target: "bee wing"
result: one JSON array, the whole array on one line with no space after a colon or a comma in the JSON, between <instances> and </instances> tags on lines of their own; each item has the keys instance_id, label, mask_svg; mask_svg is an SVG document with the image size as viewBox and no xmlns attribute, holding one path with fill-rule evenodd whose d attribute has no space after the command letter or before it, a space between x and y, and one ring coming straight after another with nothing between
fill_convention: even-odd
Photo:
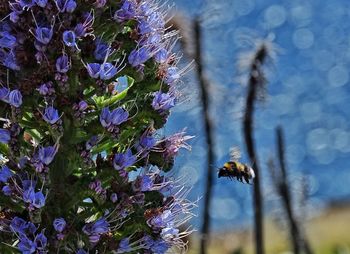
<instances>
[{"instance_id":1,"label":"bee wing","mask_svg":"<svg viewBox=\"0 0 350 254\"><path fill-rule=\"evenodd\" d=\"M240 149L236 146L232 147L230 149L230 160L232 161L236 161L240 159L241 158L241 154Z\"/></svg>"}]
</instances>

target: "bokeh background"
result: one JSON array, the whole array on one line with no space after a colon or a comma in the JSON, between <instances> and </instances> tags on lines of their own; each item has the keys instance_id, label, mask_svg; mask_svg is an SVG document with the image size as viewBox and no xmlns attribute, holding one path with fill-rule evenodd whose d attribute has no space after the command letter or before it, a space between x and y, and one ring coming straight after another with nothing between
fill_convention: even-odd
<instances>
[{"instance_id":1,"label":"bokeh background","mask_svg":"<svg viewBox=\"0 0 350 254\"><path fill-rule=\"evenodd\" d=\"M334 238L323 252L316 245L317 253L350 253L350 237L345 233L350 231L350 211L347 204L350 200L350 109L350 74L350 2L346 0L295 0L291 1L263 0L174 0L176 10L186 16L189 21L200 15L203 32L203 61L205 73L210 81L211 115L214 126L216 163L212 168L219 167L229 159L229 148L238 145L242 151L242 162L248 162L242 136L242 117L246 88L241 71L237 66L239 56L254 49L254 44L257 40L266 39L273 42L276 58L270 61L267 68L268 87L265 100L259 104L255 113L255 137L261 166L265 209L269 221L267 237L275 231L275 238L283 228L283 212L278 195L275 194L266 163L275 152L275 127L281 124L285 133L287 164L295 208L299 219L312 224L305 230L310 234L311 244L318 245L323 238L327 239ZM175 167L179 175L186 176L187 185L193 187L189 198L193 200L204 195L206 171L206 149L198 84L193 70L184 77L183 94L183 101L173 112L165 132L172 133L187 125L189 134L197 136L191 141L192 153L183 152L176 161ZM252 226L252 186L215 178L210 216L212 221L212 240L225 241L224 233L231 232L239 234L250 230ZM224 249L211 248L212 253L231 253L250 244L248 239L226 244ZM201 224L202 200L200 200L196 218L192 222L199 230ZM282 244L271 253L281 253L288 250L287 244ZM191 246L195 254L196 246L195 241ZM329 231L323 232L323 227Z\"/></svg>"}]
</instances>

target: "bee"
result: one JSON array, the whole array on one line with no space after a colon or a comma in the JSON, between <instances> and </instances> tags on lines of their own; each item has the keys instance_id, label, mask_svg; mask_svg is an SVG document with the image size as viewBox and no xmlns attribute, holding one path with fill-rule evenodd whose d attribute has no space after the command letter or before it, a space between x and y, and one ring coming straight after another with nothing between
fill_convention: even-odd
<instances>
[{"instance_id":1,"label":"bee","mask_svg":"<svg viewBox=\"0 0 350 254\"><path fill-rule=\"evenodd\" d=\"M250 184L250 180L254 178L255 176L254 170L249 166L245 164L238 162L241 156L240 157L240 152L238 148L235 147L231 149L230 156L230 161L226 162L218 171L218 178L223 177L229 177L227 178L232 179L236 178L238 181L243 182L244 179L246 183Z\"/></svg>"}]
</instances>

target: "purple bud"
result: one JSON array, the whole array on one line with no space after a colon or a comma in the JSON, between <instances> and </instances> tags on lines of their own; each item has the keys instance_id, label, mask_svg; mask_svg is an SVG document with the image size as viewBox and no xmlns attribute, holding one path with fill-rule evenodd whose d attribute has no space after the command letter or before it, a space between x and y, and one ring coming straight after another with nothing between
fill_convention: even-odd
<instances>
[{"instance_id":1,"label":"purple bud","mask_svg":"<svg viewBox=\"0 0 350 254\"><path fill-rule=\"evenodd\" d=\"M61 73L65 73L69 71L70 67L70 63L69 59L67 55L64 55L60 57L56 60L56 70Z\"/></svg>"},{"instance_id":2,"label":"purple bud","mask_svg":"<svg viewBox=\"0 0 350 254\"><path fill-rule=\"evenodd\" d=\"M43 115L43 119L47 122L51 124L55 124L60 118L58 112L58 110L51 106L50 106L46 108L45 107L45 111Z\"/></svg>"},{"instance_id":3,"label":"purple bud","mask_svg":"<svg viewBox=\"0 0 350 254\"><path fill-rule=\"evenodd\" d=\"M74 31L77 37L84 37L86 33L86 29L82 23L79 23L75 26Z\"/></svg>"},{"instance_id":4,"label":"purple bud","mask_svg":"<svg viewBox=\"0 0 350 254\"><path fill-rule=\"evenodd\" d=\"M70 30L66 31L64 31L63 34L63 40L66 46L71 47L75 47L76 45L76 36L74 32Z\"/></svg>"},{"instance_id":5,"label":"purple bud","mask_svg":"<svg viewBox=\"0 0 350 254\"><path fill-rule=\"evenodd\" d=\"M9 131L5 129L0 129L0 143L9 144L7 143L11 140L11 136Z\"/></svg>"},{"instance_id":6,"label":"purple bud","mask_svg":"<svg viewBox=\"0 0 350 254\"><path fill-rule=\"evenodd\" d=\"M22 102L22 96L19 90L16 89L16 90L11 91L9 95L9 104L17 108L21 106Z\"/></svg>"},{"instance_id":7,"label":"purple bud","mask_svg":"<svg viewBox=\"0 0 350 254\"><path fill-rule=\"evenodd\" d=\"M50 41L53 35L53 30L52 28L42 27L37 27L35 31L35 38L40 42L43 44L48 44Z\"/></svg>"},{"instance_id":8,"label":"purple bud","mask_svg":"<svg viewBox=\"0 0 350 254\"><path fill-rule=\"evenodd\" d=\"M80 101L78 107L79 105L79 110L82 111L86 110L88 108L88 104L84 101Z\"/></svg>"},{"instance_id":9,"label":"purple bud","mask_svg":"<svg viewBox=\"0 0 350 254\"><path fill-rule=\"evenodd\" d=\"M112 193L110 197L110 200L113 202L111 203L116 203L118 201L118 197L116 193Z\"/></svg>"},{"instance_id":10,"label":"purple bud","mask_svg":"<svg viewBox=\"0 0 350 254\"><path fill-rule=\"evenodd\" d=\"M58 218L54 220L53 224L54 228L56 231L61 233L65 228L66 226L66 221L62 218Z\"/></svg>"}]
</instances>

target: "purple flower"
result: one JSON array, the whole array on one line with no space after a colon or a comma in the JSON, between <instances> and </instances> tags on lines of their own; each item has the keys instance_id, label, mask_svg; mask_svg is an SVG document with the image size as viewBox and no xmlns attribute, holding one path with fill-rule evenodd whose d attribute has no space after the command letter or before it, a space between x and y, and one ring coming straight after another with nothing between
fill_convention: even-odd
<instances>
[{"instance_id":1,"label":"purple flower","mask_svg":"<svg viewBox=\"0 0 350 254\"><path fill-rule=\"evenodd\" d=\"M156 52L154 56L155 61L159 63L165 63L167 60L169 56L168 55L168 51L164 48L162 48Z\"/></svg>"},{"instance_id":2,"label":"purple flower","mask_svg":"<svg viewBox=\"0 0 350 254\"><path fill-rule=\"evenodd\" d=\"M152 107L156 110L160 112L162 112L166 111L175 106L175 97L168 93L156 92L154 94L154 98L152 102Z\"/></svg>"},{"instance_id":3,"label":"purple flower","mask_svg":"<svg viewBox=\"0 0 350 254\"><path fill-rule=\"evenodd\" d=\"M95 51L94 52L94 56L96 60L104 60L106 56L109 49L109 48L108 44L104 43L101 39L97 39L95 43L96 45Z\"/></svg>"},{"instance_id":4,"label":"purple flower","mask_svg":"<svg viewBox=\"0 0 350 254\"><path fill-rule=\"evenodd\" d=\"M165 228L170 222L170 225L173 221L175 217L174 216L170 210L165 210L163 213L154 217L147 222L149 225L156 229L163 228Z\"/></svg>"},{"instance_id":5,"label":"purple flower","mask_svg":"<svg viewBox=\"0 0 350 254\"><path fill-rule=\"evenodd\" d=\"M151 53L149 51L146 47L142 47L139 49L135 49L132 51L131 52L128 58L129 63L134 67L138 66L146 62L151 57Z\"/></svg>"},{"instance_id":6,"label":"purple flower","mask_svg":"<svg viewBox=\"0 0 350 254\"><path fill-rule=\"evenodd\" d=\"M155 146L156 142L156 140L151 136L145 135L140 138L139 145L138 149L142 149L149 150Z\"/></svg>"},{"instance_id":7,"label":"purple flower","mask_svg":"<svg viewBox=\"0 0 350 254\"><path fill-rule=\"evenodd\" d=\"M46 147L41 147L39 150L38 154L38 158L40 162L46 165L49 165L53 160L57 152L57 147L53 146L50 146Z\"/></svg>"},{"instance_id":8,"label":"purple flower","mask_svg":"<svg viewBox=\"0 0 350 254\"><path fill-rule=\"evenodd\" d=\"M53 87L52 82L49 81L49 82L43 84L37 89L41 95L45 96L54 94L55 92L54 88Z\"/></svg>"},{"instance_id":9,"label":"purple flower","mask_svg":"<svg viewBox=\"0 0 350 254\"><path fill-rule=\"evenodd\" d=\"M77 5L75 0L55 0L56 5L59 11L63 13L64 12L72 13L75 9Z\"/></svg>"},{"instance_id":10,"label":"purple flower","mask_svg":"<svg viewBox=\"0 0 350 254\"><path fill-rule=\"evenodd\" d=\"M115 125L119 125L124 122L127 121L128 117L129 117L129 113L124 109L120 107L119 107L115 109L111 112L111 122Z\"/></svg>"},{"instance_id":11,"label":"purple flower","mask_svg":"<svg viewBox=\"0 0 350 254\"><path fill-rule=\"evenodd\" d=\"M17 63L16 57L15 56L15 52L12 50L8 52L3 49L0 49L0 60L3 65L8 68L14 70L20 70L20 68Z\"/></svg>"},{"instance_id":12,"label":"purple flower","mask_svg":"<svg viewBox=\"0 0 350 254\"><path fill-rule=\"evenodd\" d=\"M51 124L55 124L60 118L59 113L58 115L58 110L51 106L47 107L46 107L43 115L43 119L47 122Z\"/></svg>"},{"instance_id":13,"label":"purple flower","mask_svg":"<svg viewBox=\"0 0 350 254\"><path fill-rule=\"evenodd\" d=\"M14 47L16 44L16 37L15 37L8 32L6 31L2 31L4 32L0 32L0 47L2 48L6 48L10 49Z\"/></svg>"},{"instance_id":14,"label":"purple flower","mask_svg":"<svg viewBox=\"0 0 350 254\"><path fill-rule=\"evenodd\" d=\"M78 254L88 254L85 250L81 249L80 249L75 253Z\"/></svg>"},{"instance_id":15,"label":"purple flower","mask_svg":"<svg viewBox=\"0 0 350 254\"><path fill-rule=\"evenodd\" d=\"M40 254L40 250L45 250L45 248L47 244L47 239L43 232L42 232L37 235L36 234L35 241L36 247Z\"/></svg>"},{"instance_id":16,"label":"purple flower","mask_svg":"<svg viewBox=\"0 0 350 254\"><path fill-rule=\"evenodd\" d=\"M70 47L74 47L78 46L76 44L76 36L74 32L70 30L68 30L63 32L63 40L66 46Z\"/></svg>"},{"instance_id":17,"label":"purple flower","mask_svg":"<svg viewBox=\"0 0 350 254\"><path fill-rule=\"evenodd\" d=\"M10 90L7 88L3 87L1 88L0 89L0 100L1 100L8 103L9 102L9 98Z\"/></svg>"},{"instance_id":18,"label":"purple flower","mask_svg":"<svg viewBox=\"0 0 350 254\"><path fill-rule=\"evenodd\" d=\"M25 202L30 204L30 207L28 208L33 209L38 208L38 209L42 208L45 204L46 197L45 197L41 191L35 192L33 188L29 188L23 192L23 199Z\"/></svg>"},{"instance_id":19,"label":"purple flower","mask_svg":"<svg viewBox=\"0 0 350 254\"><path fill-rule=\"evenodd\" d=\"M32 0L19 0L18 2L20 6L23 9L27 8L27 9L31 8L34 4L34 1Z\"/></svg>"},{"instance_id":20,"label":"purple flower","mask_svg":"<svg viewBox=\"0 0 350 254\"><path fill-rule=\"evenodd\" d=\"M165 78L165 82L170 85L180 78L180 75L177 67L172 66L167 69L166 77Z\"/></svg>"},{"instance_id":21,"label":"purple flower","mask_svg":"<svg viewBox=\"0 0 350 254\"><path fill-rule=\"evenodd\" d=\"M21 106L22 102L22 96L19 90L16 89L16 90L11 91L9 95L9 104L17 108Z\"/></svg>"},{"instance_id":22,"label":"purple flower","mask_svg":"<svg viewBox=\"0 0 350 254\"><path fill-rule=\"evenodd\" d=\"M46 6L47 2L47 0L35 0L36 4L41 7L44 8Z\"/></svg>"},{"instance_id":23,"label":"purple flower","mask_svg":"<svg viewBox=\"0 0 350 254\"><path fill-rule=\"evenodd\" d=\"M137 180L135 181L138 182L138 190L143 192L150 191L153 186L153 182L151 178L149 176L145 175L143 176L139 176Z\"/></svg>"},{"instance_id":24,"label":"purple flower","mask_svg":"<svg viewBox=\"0 0 350 254\"><path fill-rule=\"evenodd\" d=\"M5 165L1 167L0 176L0 182L6 183L10 177L11 177L15 174Z\"/></svg>"},{"instance_id":25,"label":"purple flower","mask_svg":"<svg viewBox=\"0 0 350 254\"><path fill-rule=\"evenodd\" d=\"M9 131L5 129L0 129L0 143L9 144L7 143L11 140L11 136Z\"/></svg>"},{"instance_id":26,"label":"purple flower","mask_svg":"<svg viewBox=\"0 0 350 254\"><path fill-rule=\"evenodd\" d=\"M100 72L101 66L99 63L88 63L86 67L88 72L90 76L90 77L94 78L98 78L100 76Z\"/></svg>"},{"instance_id":27,"label":"purple flower","mask_svg":"<svg viewBox=\"0 0 350 254\"><path fill-rule=\"evenodd\" d=\"M92 243L96 243L99 241L100 237L100 235L107 233L109 230L109 224L103 217L97 220L97 221L86 224L83 228L83 232L89 236L89 241Z\"/></svg>"},{"instance_id":28,"label":"purple flower","mask_svg":"<svg viewBox=\"0 0 350 254\"><path fill-rule=\"evenodd\" d=\"M113 64L109 63L105 63L101 65L100 72L100 78L103 80L108 80L114 77L117 73L118 72L117 69Z\"/></svg>"},{"instance_id":29,"label":"purple flower","mask_svg":"<svg viewBox=\"0 0 350 254\"><path fill-rule=\"evenodd\" d=\"M107 108L103 108L100 115L100 119L101 125L106 128L107 128L112 124L111 117L111 113L109 109L109 108L105 107Z\"/></svg>"},{"instance_id":30,"label":"purple flower","mask_svg":"<svg viewBox=\"0 0 350 254\"><path fill-rule=\"evenodd\" d=\"M53 30L51 26L51 28L43 27L37 27L35 31L35 38L41 43L45 45L49 43L53 35Z\"/></svg>"},{"instance_id":31,"label":"purple flower","mask_svg":"<svg viewBox=\"0 0 350 254\"><path fill-rule=\"evenodd\" d=\"M6 185L2 188L3 195L4 194L6 196L11 196L13 192L12 188L10 186Z\"/></svg>"},{"instance_id":32,"label":"purple flower","mask_svg":"<svg viewBox=\"0 0 350 254\"><path fill-rule=\"evenodd\" d=\"M178 237L179 231L178 229L171 226L169 227L163 228L160 235L161 235L162 238L167 241L170 241L177 237Z\"/></svg>"},{"instance_id":33,"label":"purple flower","mask_svg":"<svg viewBox=\"0 0 350 254\"><path fill-rule=\"evenodd\" d=\"M66 221L62 218L58 218L54 220L53 224L54 228L56 231L61 233L65 228L66 226Z\"/></svg>"},{"instance_id":34,"label":"purple flower","mask_svg":"<svg viewBox=\"0 0 350 254\"><path fill-rule=\"evenodd\" d=\"M60 57L56 60L56 70L61 73L65 73L69 71L70 67L70 63L69 59L67 55L64 55Z\"/></svg>"},{"instance_id":35,"label":"purple flower","mask_svg":"<svg viewBox=\"0 0 350 254\"><path fill-rule=\"evenodd\" d=\"M120 253L131 252L132 250L132 248L130 246L130 240L129 238L125 238L121 240L119 244L119 246L117 252Z\"/></svg>"},{"instance_id":36,"label":"purple flower","mask_svg":"<svg viewBox=\"0 0 350 254\"><path fill-rule=\"evenodd\" d=\"M22 252L23 253L27 254L31 254L35 252L37 247L35 242L31 241L27 236L23 235L20 236L20 241L18 245L18 250Z\"/></svg>"},{"instance_id":37,"label":"purple flower","mask_svg":"<svg viewBox=\"0 0 350 254\"><path fill-rule=\"evenodd\" d=\"M135 17L136 15L136 3L132 1L124 1L123 5L122 5L120 10L116 11L116 12L114 15L114 19L118 21L122 21L131 19Z\"/></svg>"},{"instance_id":38,"label":"purple flower","mask_svg":"<svg viewBox=\"0 0 350 254\"><path fill-rule=\"evenodd\" d=\"M173 134L173 135L166 138L165 139L164 141L165 145L165 149L164 154L166 158L172 158L177 154L180 149L180 148L184 148L188 150L192 149L190 145L186 143L186 141L193 138L193 136L191 136L185 135L185 131L181 131L181 132Z\"/></svg>"},{"instance_id":39,"label":"purple flower","mask_svg":"<svg viewBox=\"0 0 350 254\"><path fill-rule=\"evenodd\" d=\"M78 107L80 111L83 111L87 109L88 107L88 103L87 105L86 101L83 101L83 100L79 102Z\"/></svg>"},{"instance_id":40,"label":"purple flower","mask_svg":"<svg viewBox=\"0 0 350 254\"><path fill-rule=\"evenodd\" d=\"M152 253L162 254L166 253L169 248L170 248L169 244L164 241L165 240L160 239L155 241L154 242L151 248Z\"/></svg>"},{"instance_id":41,"label":"purple flower","mask_svg":"<svg viewBox=\"0 0 350 254\"><path fill-rule=\"evenodd\" d=\"M130 149L129 149L124 153L119 153L115 154L113 162L113 165L116 170L123 170L128 167L132 166L136 161L136 158L132 153Z\"/></svg>"}]
</instances>

